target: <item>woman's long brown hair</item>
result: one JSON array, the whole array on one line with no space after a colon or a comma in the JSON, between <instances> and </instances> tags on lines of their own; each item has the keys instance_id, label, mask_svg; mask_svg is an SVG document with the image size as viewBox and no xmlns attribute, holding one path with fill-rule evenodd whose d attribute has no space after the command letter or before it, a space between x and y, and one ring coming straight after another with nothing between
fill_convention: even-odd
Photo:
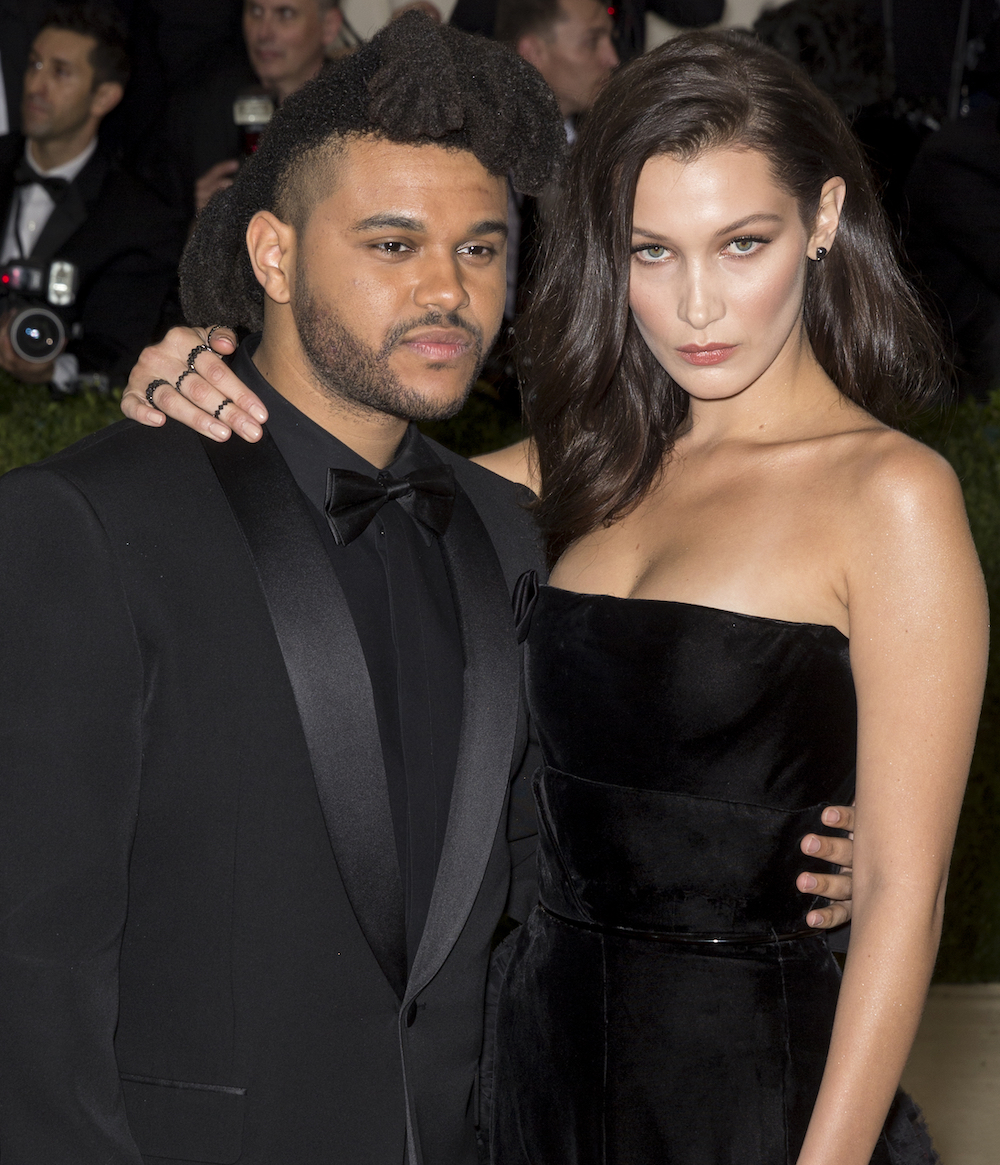
<instances>
[{"instance_id":1,"label":"woman's long brown hair","mask_svg":"<svg viewBox=\"0 0 1000 1165\"><path fill-rule=\"evenodd\" d=\"M630 64L614 76L591 111L571 162L561 208L545 239L539 278L523 321L522 342L526 416L538 450L543 494L535 509L551 564L578 538L631 512L655 481L688 412L688 397L650 353L628 310L633 203L639 174L648 158L666 154L689 160L708 148L740 146L766 154L777 182L797 199L803 223L811 230L824 182L835 175L846 180L847 194L835 243L822 263L808 263L804 308L804 326L820 364L845 396L890 425L939 397L944 365L939 339L898 265L894 243L859 147L839 112L794 65L743 32L685 33Z\"/></svg>"}]
</instances>

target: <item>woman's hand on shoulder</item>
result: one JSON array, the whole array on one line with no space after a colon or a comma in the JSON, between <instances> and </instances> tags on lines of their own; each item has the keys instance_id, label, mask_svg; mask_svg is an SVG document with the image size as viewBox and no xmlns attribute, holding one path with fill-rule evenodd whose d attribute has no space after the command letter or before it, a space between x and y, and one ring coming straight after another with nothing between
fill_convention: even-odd
<instances>
[{"instance_id":1,"label":"woman's hand on shoulder","mask_svg":"<svg viewBox=\"0 0 1000 1165\"><path fill-rule=\"evenodd\" d=\"M515 483L525 485L535 493L539 493L540 483L534 446L530 439L525 439L519 442L494 452L471 458L474 462Z\"/></svg>"},{"instance_id":2,"label":"woman's hand on shoulder","mask_svg":"<svg viewBox=\"0 0 1000 1165\"><path fill-rule=\"evenodd\" d=\"M129 418L147 426L163 426L167 416L219 442L227 440L233 431L251 443L260 440L267 412L263 404L228 367L222 358L233 353L238 345L235 333L220 326L209 329L174 327L158 344L145 348L131 373L121 404L122 411ZM204 344L210 344L210 350L197 350Z\"/></svg>"}]
</instances>

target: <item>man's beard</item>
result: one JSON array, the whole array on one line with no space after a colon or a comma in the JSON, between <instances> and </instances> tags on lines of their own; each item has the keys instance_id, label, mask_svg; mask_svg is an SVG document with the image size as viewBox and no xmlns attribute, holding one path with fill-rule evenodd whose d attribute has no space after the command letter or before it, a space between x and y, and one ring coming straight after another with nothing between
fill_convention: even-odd
<instances>
[{"instance_id":1,"label":"man's beard","mask_svg":"<svg viewBox=\"0 0 1000 1165\"><path fill-rule=\"evenodd\" d=\"M482 329L455 312L445 314L430 312L420 318L401 323L390 329L378 350L369 346L316 300L300 268L297 275L298 293L292 303L292 311L302 345L320 388L332 398L365 410L371 410L409 421L432 421L448 419L460 411L485 361ZM428 399L417 390L403 383L389 365L389 356L400 339L415 328L442 326L464 329L472 339L475 365L469 380L461 394L452 400L440 402Z\"/></svg>"}]
</instances>

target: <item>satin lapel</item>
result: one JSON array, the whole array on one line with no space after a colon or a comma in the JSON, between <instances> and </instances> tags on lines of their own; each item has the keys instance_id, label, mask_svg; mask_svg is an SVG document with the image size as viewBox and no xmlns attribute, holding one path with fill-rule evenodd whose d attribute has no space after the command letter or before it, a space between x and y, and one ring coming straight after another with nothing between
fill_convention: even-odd
<instances>
[{"instance_id":1,"label":"satin lapel","mask_svg":"<svg viewBox=\"0 0 1000 1165\"><path fill-rule=\"evenodd\" d=\"M108 162L98 149L55 207L32 250L31 259L44 262L56 257L59 250L87 219L87 205L96 199L107 172Z\"/></svg>"},{"instance_id":2,"label":"satin lapel","mask_svg":"<svg viewBox=\"0 0 1000 1165\"><path fill-rule=\"evenodd\" d=\"M266 435L258 447L234 440L222 445L203 439L206 450L247 542L268 605L300 715L324 816L341 878L366 940L398 997L402 998L406 979L406 954L402 888L374 701L362 648L343 593L305 502L271 438Z\"/></svg>"},{"instance_id":3,"label":"satin lapel","mask_svg":"<svg viewBox=\"0 0 1000 1165\"><path fill-rule=\"evenodd\" d=\"M508 785L517 720L519 693L519 657L515 640L511 602L498 557L484 525L467 495L459 488L452 518L441 542L459 616L465 654L463 717L452 802L438 871L425 929L411 969L407 998L422 989L444 962L467 920L480 887L498 827Z\"/></svg>"}]
</instances>

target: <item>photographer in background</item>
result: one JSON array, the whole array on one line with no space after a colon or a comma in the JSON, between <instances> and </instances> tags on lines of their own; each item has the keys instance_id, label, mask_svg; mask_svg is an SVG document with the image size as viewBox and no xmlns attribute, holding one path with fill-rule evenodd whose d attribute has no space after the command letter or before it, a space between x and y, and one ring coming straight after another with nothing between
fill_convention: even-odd
<instances>
[{"instance_id":1,"label":"photographer in background","mask_svg":"<svg viewBox=\"0 0 1000 1165\"><path fill-rule=\"evenodd\" d=\"M163 133L155 142L142 171L155 180L155 186L190 219L217 192L231 185L246 148L243 127L237 121L236 105L240 96L258 92L273 109L320 71L341 30L342 17L337 0L244 0L242 21L244 45L227 56L218 55L210 72L197 85L177 91L168 108Z\"/></svg>"},{"instance_id":2,"label":"photographer in background","mask_svg":"<svg viewBox=\"0 0 1000 1165\"><path fill-rule=\"evenodd\" d=\"M45 360L26 360L12 345L11 324L25 305L23 295L0 300L0 366L23 382L50 383L61 393L76 391L82 378L100 388L126 376L139 351L152 337L174 278L183 238L177 218L148 190L121 170L97 143L99 123L121 101L129 70L124 33L116 16L96 3L59 5L46 17L32 47L24 82L22 109L23 135L12 134L0 141L0 220L2 224L0 292L13 290L18 282L10 266L41 270L40 287L26 298L45 307L47 273L56 262L62 272L72 271L75 294L56 301L70 341Z\"/></svg>"}]
</instances>

